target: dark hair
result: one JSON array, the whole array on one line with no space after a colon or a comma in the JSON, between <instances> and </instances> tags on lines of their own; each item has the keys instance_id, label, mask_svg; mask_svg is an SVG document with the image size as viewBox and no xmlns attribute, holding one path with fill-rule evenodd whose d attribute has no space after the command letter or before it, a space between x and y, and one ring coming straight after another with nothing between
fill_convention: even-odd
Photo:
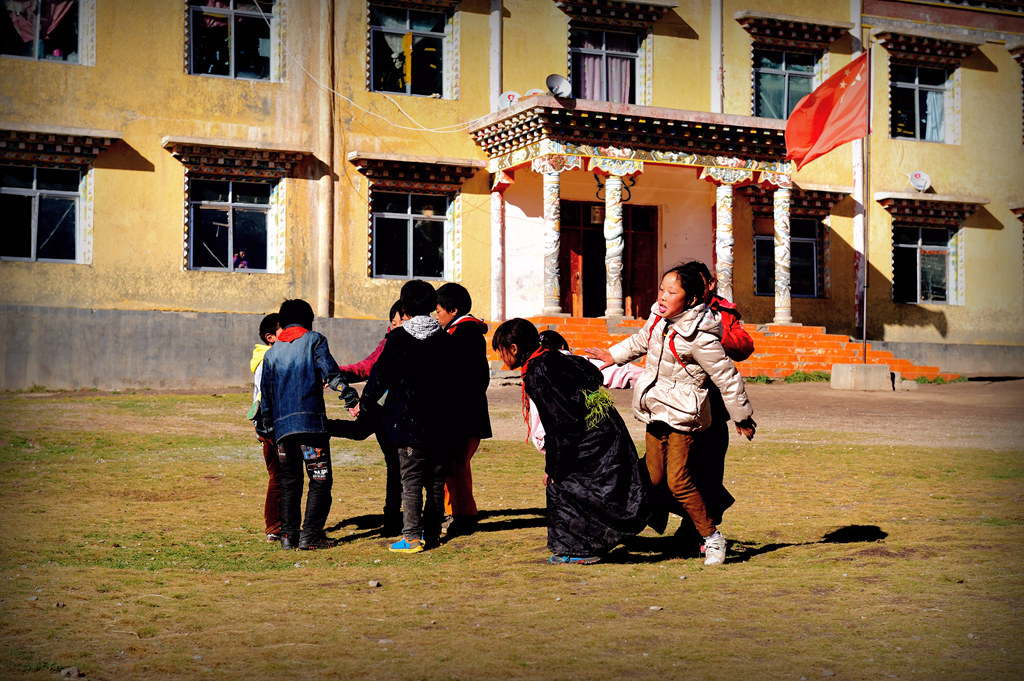
<instances>
[{"instance_id":1,"label":"dark hair","mask_svg":"<svg viewBox=\"0 0 1024 681\"><path fill-rule=\"evenodd\" d=\"M403 316L411 317L431 314L436 310L437 300L437 294L433 286L422 280L414 279L405 283L400 291L399 305Z\"/></svg>"},{"instance_id":2,"label":"dark hair","mask_svg":"<svg viewBox=\"0 0 1024 681\"><path fill-rule=\"evenodd\" d=\"M549 350L555 351L566 350L571 350L565 338L555 331L551 330L546 330L539 333L539 344Z\"/></svg>"},{"instance_id":3,"label":"dark hair","mask_svg":"<svg viewBox=\"0 0 1024 681\"><path fill-rule=\"evenodd\" d=\"M521 318L513 318L499 325L492 338L492 348L497 351L504 349L509 351L514 343L517 347L515 358L515 364L509 368L516 368L522 366L526 361L540 345L538 330L531 322Z\"/></svg>"},{"instance_id":4,"label":"dark hair","mask_svg":"<svg viewBox=\"0 0 1024 681\"><path fill-rule=\"evenodd\" d=\"M388 321L391 322L394 318L396 314L401 314L401 305L400 300L396 300L391 307L389 313L388 317Z\"/></svg>"},{"instance_id":5,"label":"dark hair","mask_svg":"<svg viewBox=\"0 0 1024 681\"><path fill-rule=\"evenodd\" d=\"M684 309L688 309L704 301L705 284L702 276L695 268L680 264L670 269L664 273L663 277L674 273L679 279L686 296L684 305Z\"/></svg>"},{"instance_id":6,"label":"dark hair","mask_svg":"<svg viewBox=\"0 0 1024 681\"><path fill-rule=\"evenodd\" d=\"M300 299L288 299L283 302L280 308L278 321L281 329L297 324L307 329L312 329L314 314L313 310L307 301Z\"/></svg>"},{"instance_id":7,"label":"dark hair","mask_svg":"<svg viewBox=\"0 0 1024 681\"><path fill-rule=\"evenodd\" d=\"M276 335L278 325L279 313L270 313L264 317L259 326L259 339L261 343L266 343L266 335L271 334Z\"/></svg>"},{"instance_id":8,"label":"dark hair","mask_svg":"<svg viewBox=\"0 0 1024 681\"><path fill-rule=\"evenodd\" d=\"M468 314L471 308L472 300L469 291L461 285L456 283L446 283L437 290L437 305L451 314L457 312L461 315Z\"/></svg>"},{"instance_id":9,"label":"dark hair","mask_svg":"<svg viewBox=\"0 0 1024 681\"><path fill-rule=\"evenodd\" d=\"M696 260L691 260L680 265L682 268L695 270L697 272L701 275L705 282L709 282L714 281L708 267L702 261Z\"/></svg>"}]
</instances>

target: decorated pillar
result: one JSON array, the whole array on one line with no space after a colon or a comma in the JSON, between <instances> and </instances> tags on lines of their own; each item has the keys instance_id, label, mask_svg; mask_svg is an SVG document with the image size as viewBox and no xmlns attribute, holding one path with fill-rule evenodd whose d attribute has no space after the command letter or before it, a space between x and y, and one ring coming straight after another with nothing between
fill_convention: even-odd
<instances>
[{"instance_id":1,"label":"decorated pillar","mask_svg":"<svg viewBox=\"0 0 1024 681\"><path fill-rule=\"evenodd\" d=\"M560 175L563 171L580 167L580 156L547 155L532 160L530 168L543 174L543 208L544 222L543 245L543 314L562 314L559 275L560 227Z\"/></svg>"},{"instance_id":2,"label":"decorated pillar","mask_svg":"<svg viewBox=\"0 0 1024 681\"><path fill-rule=\"evenodd\" d=\"M605 195L605 212L604 229L605 247L606 301L605 316L624 316L625 312L622 280L624 243L623 213L622 196L624 178L640 173L642 169L642 162L630 159L597 158L592 161L591 169L607 175L604 187Z\"/></svg>"},{"instance_id":3,"label":"decorated pillar","mask_svg":"<svg viewBox=\"0 0 1024 681\"><path fill-rule=\"evenodd\" d=\"M734 302L733 286L734 274L734 244L733 221L733 205L734 193L732 184L718 184L716 188L716 236L715 247L716 251L715 268L717 282L717 294L731 303Z\"/></svg>"},{"instance_id":4,"label":"decorated pillar","mask_svg":"<svg viewBox=\"0 0 1024 681\"><path fill-rule=\"evenodd\" d=\"M513 183L514 179L512 172L500 171L494 175L491 193L491 303L491 320L506 320L506 304L505 293L506 289L505 254L505 221L506 217L504 191Z\"/></svg>"},{"instance_id":5,"label":"decorated pillar","mask_svg":"<svg viewBox=\"0 0 1024 681\"><path fill-rule=\"evenodd\" d=\"M779 324L792 324L791 297L791 278L790 203L791 189L779 187L774 191L774 246L775 268L775 312L774 323Z\"/></svg>"}]
</instances>

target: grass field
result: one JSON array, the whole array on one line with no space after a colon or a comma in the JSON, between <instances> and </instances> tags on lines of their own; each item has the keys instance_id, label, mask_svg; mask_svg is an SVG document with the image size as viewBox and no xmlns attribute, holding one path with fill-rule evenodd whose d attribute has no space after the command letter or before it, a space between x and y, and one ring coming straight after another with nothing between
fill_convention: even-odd
<instances>
[{"instance_id":1,"label":"grass field","mask_svg":"<svg viewBox=\"0 0 1024 681\"><path fill-rule=\"evenodd\" d=\"M414 557L389 554L379 530L385 468L375 443L334 442L334 501L328 529L342 544L321 552L284 552L262 540L262 507L266 478L258 445L243 418L249 398L242 390L219 395L131 394L5 395L0 403L0 679L53 679L72 666L89 679L818 679L1020 679L1023 672L1024 451L850 444L845 434L817 430L732 448L727 483L738 500L721 528L731 542L727 565L714 569L676 555L674 537L646 533L596 566L547 566L541 456L522 441L486 441L473 461L477 499L484 513L478 532Z\"/></svg>"}]
</instances>

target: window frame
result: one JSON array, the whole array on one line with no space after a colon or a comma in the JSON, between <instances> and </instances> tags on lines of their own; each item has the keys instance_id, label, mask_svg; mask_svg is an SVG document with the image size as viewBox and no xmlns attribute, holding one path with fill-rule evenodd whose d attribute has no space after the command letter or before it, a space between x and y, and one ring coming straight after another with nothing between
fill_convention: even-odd
<instances>
[{"instance_id":1,"label":"window frame","mask_svg":"<svg viewBox=\"0 0 1024 681\"><path fill-rule=\"evenodd\" d=\"M451 59L453 59L451 40L452 30L452 12L447 10L422 9L414 7L402 7L369 2L367 6L367 26L368 32L367 55L367 91L427 98L450 98ZM441 42L441 74L440 92L435 94L419 94L413 92L411 39L410 43L409 64L410 77L406 80L404 90L376 89L376 76L374 54L375 38L378 33L384 34L401 35L403 39L405 35L438 38ZM401 31L374 24L373 14L374 7L385 7L392 10L400 10L405 12L405 28ZM434 31L412 30L411 25L410 12L417 12L425 14L435 14L442 18L444 27L440 32Z\"/></svg>"},{"instance_id":2,"label":"window frame","mask_svg":"<svg viewBox=\"0 0 1024 681\"><path fill-rule=\"evenodd\" d=\"M32 188L25 188L0 186L0 194L29 197L31 201L31 214L29 227L31 235L31 257L6 256L0 255L0 261L23 262L38 262L70 264L78 264L82 262L83 243L82 224L82 205L81 186L86 173L85 169L53 168L43 165L16 165L33 170ZM40 198L52 198L73 201L72 213L74 217L73 229L75 253L72 258L38 258L39 245L38 240ZM58 170L78 173L77 189L73 191L69 190L38 189L38 173L39 169L48 170ZM1 164L7 166L14 164Z\"/></svg>"},{"instance_id":3,"label":"window frame","mask_svg":"<svg viewBox=\"0 0 1024 681\"><path fill-rule=\"evenodd\" d=\"M951 79L956 69L943 66L928 66L891 59L889 67L889 139L900 140L909 140L942 144L947 143L948 134L946 117L947 99L952 94ZM938 92L942 95L941 107L942 123L940 127L941 133L941 139L936 140L923 138L921 130L921 93ZM894 135L894 118L897 113L894 104L894 93L896 89L913 91L914 110L912 118L914 123L914 135ZM922 68L944 72L942 85L920 84L920 72ZM898 81L893 76L893 67L914 68L914 82Z\"/></svg>"},{"instance_id":4,"label":"window frame","mask_svg":"<svg viewBox=\"0 0 1024 681\"><path fill-rule=\"evenodd\" d=\"M448 194L426 193L398 187L387 187L371 192L369 199L370 235L370 258L369 269L370 279L409 279L413 277L429 281L443 281L449 278L448 273L452 270L450 235L451 228L449 211L456 205L457 194ZM383 240L377 237L377 219L402 220L406 221L406 270L404 274L378 274L378 248ZM422 220L439 223L442 227L441 264L441 273L437 276L414 275L414 231L416 223ZM373 210L374 194L400 194L406 197L407 213L400 213ZM435 197L446 202L445 211L437 211L431 216L412 212L413 196L422 197Z\"/></svg>"},{"instance_id":5,"label":"window frame","mask_svg":"<svg viewBox=\"0 0 1024 681\"><path fill-rule=\"evenodd\" d=\"M948 227L940 226L893 224L892 252L892 300L897 303L915 305L927 304L942 305L950 305L954 303L950 294L955 277L955 273L951 259L955 248L950 245L956 235ZM921 256L926 250L944 254L945 266L945 292L943 300L922 300L922 267ZM915 269L914 274L916 286L915 300L903 300L897 297L897 275L896 266L897 262L896 253L896 248L915 251ZM947 233L947 239L945 245L924 244L922 230L942 230ZM897 243L895 237L895 229L917 230L917 240L916 244Z\"/></svg>"},{"instance_id":6,"label":"window frame","mask_svg":"<svg viewBox=\"0 0 1024 681\"><path fill-rule=\"evenodd\" d=\"M644 44L645 34L639 31L619 30L611 30L601 27L585 26L570 26L568 33L568 69L574 97L578 97L582 88L576 88L577 71L573 67L576 55L601 56L601 98L593 101L610 102L608 95L608 57L629 58L632 66L629 101L620 103L639 104L641 99L641 85L639 79L645 56ZM602 48L573 47L573 33L578 31L597 32L601 33ZM609 33L629 36L635 46L635 52L626 52L607 49L607 37Z\"/></svg>"},{"instance_id":7,"label":"window frame","mask_svg":"<svg viewBox=\"0 0 1024 681\"><path fill-rule=\"evenodd\" d=\"M207 272L248 273L271 273L271 222L273 211L273 196L282 180L261 181L250 178L212 177L199 176L186 178L189 184L187 206L188 230L187 241L189 245L186 269L190 271ZM199 241L196 231L198 224L195 211L201 206L228 211L228 223L227 227L228 241L227 257L231 264L227 267L195 266L195 255ZM234 267L235 211L261 212L264 216L264 233L266 256L266 264L264 268ZM192 195L192 182L228 182L228 201L207 201L194 199ZM269 190L267 203L257 203L234 201L234 187L236 183L269 185Z\"/></svg>"},{"instance_id":8,"label":"window frame","mask_svg":"<svg viewBox=\"0 0 1024 681\"><path fill-rule=\"evenodd\" d=\"M239 0L226 0L230 3L228 7L218 7L195 5L186 0L188 43L188 55L187 72L191 75L232 80L240 80L258 82L276 82L275 74L278 70L274 45L277 40L275 22L279 15L281 3L285 0L248 0L255 3L268 1L272 3L271 11L236 9L235 4ZM228 74L201 73L195 70L197 38L196 33L196 14L209 13L224 16L228 23ZM268 23L268 39L270 43L270 54L268 58L268 70L266 78L237 75L236 34L236 20L238 16L258 19Z\"/></svg>"},{"instance_id":9,"label":"window frame","mask_svg":"<svg viewBox=\"0 0 1024 681\"><path fill-rule=\"evenodd\" d=\"M808 93L812 92L818 83L822 60L822 52L813 50L753 44L751 56L753 60L752 78L753 116L771 118L775 120L787 120L792 111L789 106L790 79L795 78L806 80L811 84ZM783 108L785 115L781 118L776 118L762 114L760 108L759 74L779 75L784 78L783 99ZM814 62L810 71L793 71L786 68L788 63L787 56L792 53L810 54ZM758 52L773 52L782 54L783 69L766 68L758 66ZM793 102L794 109L798 102Z\"/></svg>"}]
</instances>

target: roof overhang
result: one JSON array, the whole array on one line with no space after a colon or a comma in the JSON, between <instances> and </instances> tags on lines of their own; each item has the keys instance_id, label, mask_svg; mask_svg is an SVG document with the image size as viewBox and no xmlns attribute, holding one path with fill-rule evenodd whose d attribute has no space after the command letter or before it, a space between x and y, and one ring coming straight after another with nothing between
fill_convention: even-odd
<instances>
[{"instance_id":1,"label":"roof overhang","mask_svg":"<svg viewBox=\"0 0 1024 681\"><path fill-rule=\"evenodd\" d=\"M0 158L4 163L21 164L41 164L49 167L80 168L91 164L100 153L122 138L121 132L105 130L47 126L10 124L4 123L0 129Z\"/></svg>"},{"instance_id":2,"label":"roof overhang","mask_svg":"<svg viewBox=\"0 0 1024 681\"><path fill-rule=\"evenodd\" d=\"M423 156L361 151L355 150L347 154L347 160L376 187L387 187L447 193L458 189L464 181L487 166L486 162L478 160Z\"/></svg>"},{"instance_id":3,"label":"roof overhang","mask_svg":"<svg viewBox=\"0 0 1024 681\"><path fill-rule=\"evenodd\" d=\"M833 42L853 29L855 24L848 22L830 21L783 14L761 12L754 10L743 10L734 14L734 18L751 36L755 43L765 45L811 49L825 49Z\"/></svg>"},{"instance_id":4,"label":"roof overhang","mask_svg":"<svg viewBox=\"0 0 1024 681\"><path fill-rule=\"evenodd\" d=\"M957 228L981 206L989 203L988 199L969 195L949 194L945 195L902 192L880 192L873 195L874 199L888 211L895 222L940 227Z\"/></svg>"},{"instance_id":5,"label":"roof overhang","mask_svg":"<svg viewBox=\"0 0 1024 681\"><path fill-rule=\"evenodd\" d=\"M162 146L189 169L190 174L198 176L261 179L279 179L287 175L296 164L312 154L312 150L263 141L238 141L229 145L222 139L211 140L203 138L167 136L162 139Z\"/></svg>"},{"instance_id":6,"label":"roof overhang","mask_svg":"<svg viewBox=\"0 0 1024 681\"><path fill-rule=\"evenodd\" d=\"M675 0L555 0L556 6L577 23L620 27L637 29L648 27L678 5Z\"/></svg>"}]
</instances>

